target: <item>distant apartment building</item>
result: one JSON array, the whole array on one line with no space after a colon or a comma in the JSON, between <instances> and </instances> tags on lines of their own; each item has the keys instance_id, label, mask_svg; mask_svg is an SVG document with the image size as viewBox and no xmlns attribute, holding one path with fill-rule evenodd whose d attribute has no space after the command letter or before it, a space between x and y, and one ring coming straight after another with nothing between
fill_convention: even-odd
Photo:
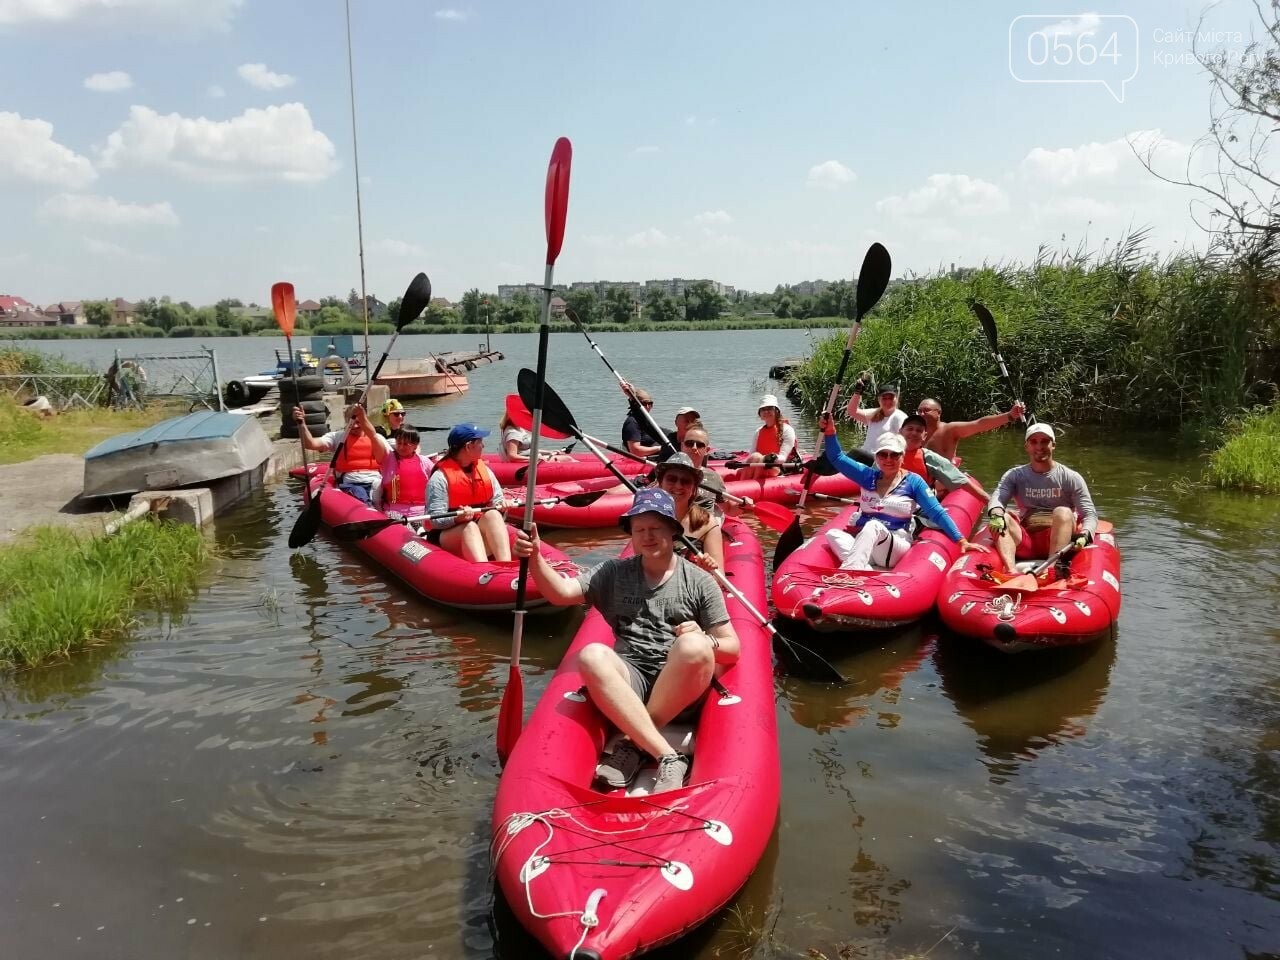
<instances>
[{"instance_id":1,"label":"distant apartment building","mask_svg":"<svg viewBox=\"0 0 1280 960\"><path fill-rule=\"evenodd\" d=\"M806 296L818 296L830 286L830 282L820 279L815 280L804 281L790 286L790 291L793 295Z\"/></svg>"}]
</instances>

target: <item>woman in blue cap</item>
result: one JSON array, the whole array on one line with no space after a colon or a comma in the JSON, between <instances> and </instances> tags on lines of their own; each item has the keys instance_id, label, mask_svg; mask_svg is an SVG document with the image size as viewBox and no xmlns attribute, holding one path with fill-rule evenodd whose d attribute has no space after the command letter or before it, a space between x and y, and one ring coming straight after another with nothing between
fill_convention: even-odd
<instances>
[{"instance_id":1,"label":"woman in blue cap","mask_svg":"<svg viewBox=\"0 0 1280 960\"><path fill-rule=\"evenodd\" d=\"M484 439L490 433L471 422L453 426L448 435L446 453L438 460L427 484L427 514L461 511L458 516L432 522L427 539L470 561L479 562L491 558L498 561L511 560L510 540L502 509L504 505L502 486L483 459Z\"/></svg>"}]
</instances>

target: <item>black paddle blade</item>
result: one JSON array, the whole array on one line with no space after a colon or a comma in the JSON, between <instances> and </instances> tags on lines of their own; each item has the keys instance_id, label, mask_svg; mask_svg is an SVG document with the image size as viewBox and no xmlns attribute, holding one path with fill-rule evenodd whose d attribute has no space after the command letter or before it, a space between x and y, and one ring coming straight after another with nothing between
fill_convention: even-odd
<instances>
[{"instance_id":1,"label":"black paddle blade","mask_svg":"<svg viewBox=\"0 0 1280 960\"><path fill-rule=\"evenodd\" d=\"M773 566L775 574L787 557L802 545L804 538L803 531L798 513L793 521L779 537L774 551Z\"/></svg>"},{"instance_id":2,"label":"black paddle blade","mask_svg":"<svg viewBox=\"0 0 1280 960\"><path fill-rule=\"evenodd\" d=\"M835 667L808 647L788 639L775 629L773 633L773 650L776 658L788 674L810 680L844 686L848 681Z\"/></svg>"},{"instance_id":3,"label":"black paddle blade","mask_svg":"<svg viewBox=\"0 0 1280 960\"><path fill-rule=\"evenodd\" d=\"M383 518L350 522L336 525L331 530L332 537L341 542L353 542L364 539L377 533L386 528L397 525L403 522L400 518Z\"/></svg>"},{"instance_id":4,"label":"black paddle blade","mask_svg":"<svg viewBox=\"0 0 1280 960\"><path fill-rule=\"evenodd\" d=\"M549 384L544 382L543 386L542 423L559 432L579 436L580 431L571 412ZM523 368L518 372L517 383L517 391L522 401L528 409L534 410L537 391L537 374L527 368Z\"/></svg>"},{"instance_id":5,"label":"black paddle blade","mask_svg":"<svg viewBox=\"0 0 1280 960\"><path fill-rule=\"evenodd\" d=\"M997 331L994 317L984 304L977 302L971 302L970 307L977 318L993 352L999 354Z\"/></svg>"},{"instance_id":6,"label":"black paddle blade","mask_svg":"<svg viewBox=\"0 0 1280 960\"><path fill-rule=\"evenodd\" d=\"M413 278L405 292L401 302L398 316L395 323L398 332L418 318L430 303L432 290L430 281L426 274L420 272Z\"/></svg>"},{"instance_id":7,"label":"black paddle blade","mask_svg":"<svg viewBox=\"0 0 1280 960\"><path fill-rule=\"evenodd\" d=\"M890 255L885 247L878 242L872 244L865 256L857 281L856 307L857 311L856 319L861 320L876 304L880 300L888 285L891 275L892 267Z\"/></svg>"},{"instance_id":8,"label":"black paddle blade","mask_svg":"<svg viewBox=\"0 0 1280 960\"><path fill-rule=\"evenodd\" d=\"M815 459L806 462L803 466L804 469L817 476L831 476L836 474L837 470L827 457L825 452Z\"/></svg>"},{"instance_id":9,"label":"black paddle blade","mask_svg":"<svg viewBox=\"0 0 1280 960\"><path fill-rule=\"evenodd\" d=\"M570 495L561 498L564 503L570 506L577 507L583 507L591 505L605 495L609 491L605 490L599 490Z\"/></svg>"},{"instance_id":10,"label":"black paddle blade","mask_svg":"<svg viewBox=\"0 0 1280 960\"><path fill-rule=\"evenodd\" d=\"M313 540L318 530L321 521L320 500L319 491L314 491L310 501L299 515L289 535L288 545L292 550L305 545Z\"/></svg>"}]
</instances>

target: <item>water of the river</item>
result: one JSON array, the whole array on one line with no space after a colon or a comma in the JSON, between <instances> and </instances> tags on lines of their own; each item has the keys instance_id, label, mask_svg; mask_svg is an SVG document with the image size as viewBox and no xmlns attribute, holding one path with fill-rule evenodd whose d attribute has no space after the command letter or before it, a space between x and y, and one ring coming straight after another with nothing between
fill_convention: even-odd
<instances>
[{"instance_id":1,"label":"water of the river","mask_svg":"<svg viewBox=\"0 0 1280 960\"><path fill-rule=\"evenodd\" d=\"M823 648L855 683L835 691L780 677L777 690L784 785L775 843L734 906L666 954L671 957L901 957L930 950L930 958L1258 958L1280 954L1280 504L1202 489L1182 495L1176 478L1198 476L1201 462L1152 434L1068 431L1059 439L1060 460L1083 470L1124 551L1125 603L1116 639L1060 657L996 656L927 625L886 637L852 636ZM292 554L284 542L297 511L296 491L277 485L217 523L220 562L185 610L146 614L134 640L79 656L71 663L0 680L0 805L5 817L0 893L0 956L18 958L403 958L537 955L491 902L486 829L498 772L492 741L510 637L510 618L479 618L427 605L324 537ZM699 406L722 446L745 445L768 363L807 348L798 332L602 336L601 347L623 373L654 391L664 420L683 401ZM553 337L550 380L584 424L614 439L623 407L610 375L581 338ZM411 421L495 420L518 364L532 362L533 337L500 337L508 361L473 373L468 397L417 407ZM542 689L578 619L571 613L529 620L525 641L527 701ZM966 465L988 482L1022 455L1018 435L1006 431L963 444ZM607 557L618 541L606 532L555 537L578 556ZM228 340L249 364L230 373L260 369L268 343Z\"/></svg>"}]
</instances>

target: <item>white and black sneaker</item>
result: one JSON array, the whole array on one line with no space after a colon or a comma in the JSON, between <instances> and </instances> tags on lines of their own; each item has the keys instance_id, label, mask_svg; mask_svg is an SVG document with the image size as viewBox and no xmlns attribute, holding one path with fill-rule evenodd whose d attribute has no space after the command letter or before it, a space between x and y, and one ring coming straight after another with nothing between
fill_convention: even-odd
<instances>
[{"instance_id":1,"label":"white and black sneaker","mask_svg":"<svg viewBox=\"0 0 1280 960\"><path fill-rule=\"evenodd\" d=\"M675 753L665 755L659 759L657 777L651 794L657 794L681 788L689 770L689 760L682 755Z\"/></svg>"}]
</instances>

